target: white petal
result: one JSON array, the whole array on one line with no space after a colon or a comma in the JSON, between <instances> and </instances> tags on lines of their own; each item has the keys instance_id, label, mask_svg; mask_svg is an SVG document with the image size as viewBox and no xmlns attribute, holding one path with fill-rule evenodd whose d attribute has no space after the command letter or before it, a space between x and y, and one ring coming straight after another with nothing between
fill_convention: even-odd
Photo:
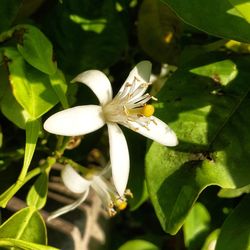
<instances>
[{"instance_id":1,"label":"white petal","mask_svg":"<svg viewBox=\"0 0 250 250\"><path fill-rule=\"evenodd\" d=\"M44 125L44 129L49 132L54 134L68 136L76 136L86 134L94 131L102 127L105 123L103 116L102 109L100 106L94 105L86 105L84 106L79 106L61 111L51 116L45 121Z\"/></svg>"},{"instance_id":2,"label":"white petal","mask_svg":"<svg viewBox=\"0 0 250 250\"><path fill-rule=\"evenodd\" d=\"M102 106L103 105L112 100L112 90L111 85L109 80L105 74L98 70L89 70L80 74L73 79L72 82L80 82L85 84L95 93L99 100Z\"/></svg>"},{"instance_id":3,"label":"white petal","mask_svg":"<svg viewBox=\"0 0 250 250\"><path fill-rule=\"evenodd\" d=\"M163 145L168 146L175 146L178 144L178 140L175 133L174 132L168 125L159 119L153 116L151 117L153 121L151 121L147 128L140 126L135 122L130 122L132 126L136 128L136 132L137 132Z\"/></svg>"},{"instance_id":4,"label":"white petal","mask_svg":"<svg viewBox=\"0 0 250 250\"><path fill-rule=\"evenodd\" d=\"M78 172L73 169L70 165L66 165L63 169L61 173L61 175L64 185L71 191L75 193L81 193L86 192L89 188L92 182L92 180L88 180L79 175Z\"/></svg>"},{"instance_id":5,"label":"white petal","mask_svg":"<svg viewBox=\"0 0 250 250\"><path fill-rule=\"evenodd\" d=\"M124 135L122 131L116 123L108 123L109 140L110 148L110 157L111 163L112 173L114 184L120 196L122 196L123 195L127 185L129 173L129 153L127 143Z\"/></svg>"},{"instance_id":6,"label":"white petal","mask_svg":"<svg viewBox=\"0 0 250 250\"><path fill-rule=\"evenodd\" d=\"M139 84L137 85L144 83L149 83L151 72L152 66L151 62L147 61L141 61L130 71L129 75L123 85L119 91L119 93L122 92L127 83L128 83L132 84L135 78L139 80L140 81L135 81ZM139 86L134 86L134 90L135 89ZM145 89L146 91L146 88Z\"/></svg>"},{"instance_id":7,"label":"white petal","mask_svg":"<svg viewBox=\"0 0 250 250\"><path fill-rule=\"evenodd\" d=\"M49 221L58 217L61 216L61 215L73 210L82 204L86 199L89 193L89 189L87 189L81 196L81 197L71 204L70 204L59 209L53 212L48 216L47 221Z\"/></svg>"}]
</instances>

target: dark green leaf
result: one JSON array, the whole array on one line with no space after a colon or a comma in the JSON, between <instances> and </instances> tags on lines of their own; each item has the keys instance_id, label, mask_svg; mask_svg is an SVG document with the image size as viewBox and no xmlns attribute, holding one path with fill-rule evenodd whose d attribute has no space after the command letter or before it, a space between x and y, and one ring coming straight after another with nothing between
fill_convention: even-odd
<instances>
[{"instance_id":1,"label":"dark green leaf","mask_svg":"<svg viewBox=\"0 0 250 250\"><path fill-rule=\"evenodd\" d=\"M182 225L189 211L202 190L211 185L216 185L226 188L238 188L249 184L250 174L248 166L250 145L249 143L250 135L249 107L250 103L249 90L250 73L248 67L250 58L246 57L239 60L231 60L235 67L229 67L222 58L216 56L208 59L203 57L196 61L191 68L186 68L178 71L169 79L158 97L161 103L158 103L157 110L158 116L167 122L171 121L170 125L177 134L180 141L179 146L172 149L153 143L149 149L146 159L148 188L157 214L164 229L174 235ZM221 83L225 70L232 76L237 68L238 72L236 78ZM213 74L205 77L191 73L198 67L201 73L201 66L203 66L204 72ZM216 64L216 71L207 69L209 64L212 69ZM219 68L219 62L223 63Z\"/></svg>"},{"instance_id":2,"label":"dark green leaf","mask_svg":"<svg viewBox=\"0 0 250 250\"><path fill-rule=\"evenodd\" d=\"M45 35L37 28L35 26L27 25L23 25L16 30L22 34L20 34L21 38L19 38L19 43L17 46L18 50L25 60L31 65L41 71L47 74L52 75L56 72L57 67L55 62L53 60L53 50L52 45Z\"/></svg>"},{"instance_id":3,"label":"dark green leaf","mask_svg":"<svg viewBox=\"0 0 250 250\"><path fill-rule=\"evenodd\" d=\"M28 207L21 210L16 213L11 217L3 224L2 224L0 228L0 232L1 238L9 238L18 239L35 243L43 244L47 244L47 237L46 228L43 220L41 216L35 209Z\"/></svg>"},{"instance_id":4,"label":"dark green leaf","mask_svg":"<svg viewBox=\"0 0 250 250\"><path fill-rule=\"evenodd\" d=\"M46 174L45 172L40 175L32 186L28 194L27 198L27 202L28 206L31 206L37 208L35 209L40 209L44 207L45 204L47 199L48 185L48 179L47 172Z\"/></svg>"},{"instance_id":5,"label":"dark green leaf","mask_svg":"<svg viewBox=\"0 0 250 250\"><path fill-rule=\"evenodd\" d=\"M120 18L115 8L115 4L113 0L99 1L95 1L93 5L93 0L71 0L69 1L58 2L56 6L49 11L48 15L44 17L44 29L52 42L56 45L55 50L59 67L63 69L63 71L73 75L75 75L87 69L96 68L105 68L115 63L120 57L127 44L127 40L126 33Z\"/></svg>"},{"instance_id":6,"label":"dark green leaf","mask_svg":"<svg viewBox=\"0 0 250 250\"><path fill-rule=\"evenodd\" d=\"M0 33L8 29L12 24L16 17L22 2L21 0L1 0L0 17L1 15L0 29Z\"/></svg>"},{"instance_id":7,"label":"dark green leaf","mask_svg":"<svg viewBox=\"0 0 250 250\"><path fill-rule=\"evenodd\" d=\"M174 13L165 5L159 1L155 0L144 0L141 6L139 14L138 25L138 36L140 44L145 51L147 53L155 60L162 62L166 62L170 64L177 64L178 54L180 51L179 43L180 35L180 22Z\"/></svg>"},{"instance_id":8,"label":"dark green leaf","mask_svg":"<svg viewBox=\"0 0 250 250\"><path fill-rule=\"evenodd\" d=\"M131 160L130 167L130 173L128 185L127 185L133 194L133 198L129 198L128 200L130 207L131 211L136 209L148 198L148 194L146 185L145 180L145 165L144 161L146 149L146 142L145 138L140 135L134 133L134 131L126 131L126 138L128 142L130 152L133 152L130 157L130 162Z\"/></svg>"},{"instance_id":9,"label":"dark green leaf","mask_svg":"<svg viewBox=\"0 0 250 250\"><path fill-rule=\"evenodd\" d=\"M213 0L209 1L205 0L162 0L167 4L187 23L194 26L199 29L216 36L237 40L245 42L250 42L250 26L249 22L250 18L249 6L249 2L244 0L219 0L221 1Z\"/></svg>"},{"instance_id":10,"label":"dark green leaf","mask_svg":"<svg viewBox=\"0 0 250 250\"><path fill-rule=\"evenodd\" d=\"M218 238L216 246L216 250L226 250L224 249L231 250L239 249L242 250L249 250L250 248L250 212L249 214L250 208L250 195L248 195L244 197L240 203L229 216L225 221L221 229L221 231Z\"/></svg>"}]
</instances>

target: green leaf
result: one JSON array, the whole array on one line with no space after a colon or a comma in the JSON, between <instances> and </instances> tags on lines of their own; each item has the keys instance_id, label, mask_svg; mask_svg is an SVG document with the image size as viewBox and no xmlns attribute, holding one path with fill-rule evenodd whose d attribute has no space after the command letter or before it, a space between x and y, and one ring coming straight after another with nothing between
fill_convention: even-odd
<instances>
[{"instance_id":1,"label":"green leaf","mask_svg":"<svg viewBox=\"0 0 250 250\"><path fill-rule=\"evenodd\" d=\"M225 221L221 229L221 231L218 238L216 246L216 250L225 250L223 249L232 250L238 249L245 250L249 250L250 248L250 212L249 214L250 208L250 195L246 195L242 200Z\"/></svg>"},{"instance_id":2,"label":"green leaf","mask_svg":"<svg viewBox=\"0 0 250 250\"><path fill-rule=\"evenodd\" d=\"M23 108L16 100L12 93L10 86L9 85L7 89L5 89L3 97L0 103L2 113L3 113L6 118L7 118L17 126L22 129L25 129L25 124L28 120L30 117L27 111L23 109Z\"/></svg>"},{"instance_id":3,"label":"green leaf","mask_svg":"<svg viewBox=\"0 0 250 250\"><path fill-rule=\"evenodd\" d=\"M112 65L119 60L127 45L127 37L125 29L121 19L115 8L115 4L113 0L100 1L93 4L93 0L85 0L83 5L82 0L68 0L70 1L57 2L47 13L44 17L43 26L46 33L55 46L55 53L58 59L59 67L65 72L72 75L76 75L85 70L95 68L106 68ZM50 21L54 19L54 23Z\"/></svg>"},{"instance_id":4,"label":"green leaf","mask_svg":"<svg viewBox=\"0 0 250 250\"><path fill-rule=\"evenodd\" d=\"M53 50L52 45L45 35L37 28L35 26L27 25L22 25L16 30L23 34L20 34L19 43L17 46L18 50L25 60L31 65L42 72L47 74L52 75L56 72L57 68L56 64L53 60Z\"/></svg>"},{"instance_id":5,"label":"green leaf","mask_svg":"<svg viewBox=\"0 0 250 250\"><path fill-rule=\"evenodd\" d=\"M129 250L133 249L140 250L159 250L161 249L152 243L148 241L144 240L137 239L139 240L132 240L127 242L120 247L119 248L118 250Z\"/></svg>"},{"instance_id":6,"label":"green leaf","mask_svg":"<svg viewBox=\"0 0 250 250\"><path fill-rule=\"evenodd\" d=\"M27 205L30 206L37 208L35 209L40 209L44 207L45 204L47 199L48 185L48 176L46 172L43 172L37 179L33 185L32 186L28 194L27 199Z\"/></svg>"},{"instance_id":7,"label":"green leaf","mask_svg":"<svg viewBox=\"0 0 250 250\"><path fill-rule=\"evenodd\" d=\"M55 74L50 76L50 81L53 88L56 94L62 105L65 109L69 107L68 101L66 96L67 88L68 87L64 76L62 72L58 68Z\"/></svg>"},{"instance_id":8,"label":"green leaf","mask_svg":"<svg viewBox=\"0 0 250 250\"><path fill-rule=\"evenodd\" d=\"M205 242L202 248L200 249L203 250L214 250L215 248L216 243L218 238L219 232L220 234L220 229L217 229L215 230L211 233L210 233Z\"/></svg>"},{"instance_id":9,"label":"green leaf","mask_svg":"<svg viewBox=\"0 0 250 250\"><path fill-rule=\"evenodd\" d=\"M20 0L1 0L0 17L1 15L0 29L0 33L8 29L12 24L16 17L20 7L22 5L22 1Z\"/></svg>"},{"instance_id":10,"label":"green leaf","mask_svg":"<svg viewBox=\"0 0 250 250\"><path fill-rule=\"evenodd\" d=\"M166 62L169 64L177 64L178 54L180 51L179 41L180 39L180 22L176 15L172 12L170 8L161 2L156 0L144 0L140 8L138 22L138 36L140 44L145 52L149 54L154 60L161 62Z\"/></svg>"},{"instance_id":11,"label":"green leaf","mask_svg":"<svg viewBox=\"0 0 250 250\"><path fill-rule=\"evenodd\" d=\"M250 157L248 153L250 149L249 141L250 137L249 104L250 106L249 89L250 74L248 67L250 61L249 57L231 60L236 65L230 69L234 72L236 67L239 74L230 82L222 84L210 76L205 77L191 73L194 69L204 66L204 71L214 73L214 70L208 70L207 66L217 64L217 70L216 75L220 77L225 71L222 67L218 67L219 61L224 65L223 56L211 56L207 57L203 56L192 62L192 66L178 70L167 82L157 98L161 101L156 106L156 114L167 123L176 132L180 142L177 148L169 148L153 143L149 149L146 159L146 174L149 192L158 217L164 230L172 234L176 233L184 222L187 215L201 192L210 185L216 185L226 188L239 188L249 184L250 177L249 166Z\"/></svg>"},{"instance_id":12,"label":"green leaf","mask_svg":"<svg viewBox=\"0 0 250 250\"><path fill-rule=\"evenodd\" d=\"M195 74L212 78L214 81L219 83L223 85L226 85L234 79L237 75L238 71L235 64L230 60L225 60L221 61L213 63L203 66L192 69L189 71Z\"/></svg>"},{"instance_id":13,"label":"green leaf","mask_svg":"<svg viewBox=\"0 0 250 250\"><path fill-rule=\"evenodd\" d=\"M11 217L3 224L1 225L0 230L0 237L3 238L12 238L14 239L27 241L40 244L47 244L47 234L45 225L43 220L41 216L35 209L28 207L21 210L16 213Z\"/></svg>"},{"instance_id":14,"label":"green leaf","mask_svg":"<svg viewBox=\"0 0 250 250\"><path fill-rule=\"evenodd\" d=\"M233 198L241 196L241 195L246 193L250 193L250 184L248 185L247 185L241 188L233 189L221 189L218 194L219 197L226 198Z\"/></svg>"},{"instance_id":15,"label":"green leaf","mask_svg":"<svg viewBox=\"0 0 250 250\"><path fill-rule=\"evenodd\" d=\"M237 40L250 43L250 30L249 19L250 21L249 3L248 1L236 0L219 0L221 1L213 0L209 1L205 0L195 1L197 0L162 0L167 4L179 15L181 19L187 23L201 30L211 34L217 36L225 38Z\"/></svg>"},{"instance_id":16,"label":"green leaf","mask_svg":"<svg viewBox=\"0 0 250 250\"><path fill-rule=\"evenodd\" d=\"M22 172L25 172L25 175L23 175L23 178L21 176L18 178L22 179L25 177L26 174L29 166L31 162L35 149L39 133L40 129L40 121L36 120L29 120L26 124L26 139L25 150L23 168L21 173L22 175ZM25 171L24 170L25 168Z\"/></svg>"},{"instance_id":17,"label":"green leaf","mask_svg":"<svg viewBox=\"0 0 250 250\"><path fill-rule=\"evenodd\" d=\"M11 85L13 89L13 93L16 99L19 103L30 115L32 119L37 119L45 113L57 103L58 99L50 84L48 76L38 71L32 67L25 63L21 55L15 49L11 48L5 48L4 54L8 60L9 78Z\"/></svg>"},{"instance_id":18,"label":"green leaf","mask_svg":"<svg viewBox=\"0 0 250 250\"><path fill-rule=\"evenodd\" d=\"M195 204L190 212L187 217L184 225L183 228L185 242L186 248L187 246L189 250L196 249L200 249L200 246L201 247L205 237L209 230L210 224L210 217L209 213L205 207L205 206L200 203L195 203Z\"/></svg>"},{"instance_id":19,"label":"green leaf","mask_svg":"<svg viewBox=\"0 0 250 250\"><path fill-rule=\"evenodd\" d=\"M13 239L7 238L0 238L0 245L1 247L5 247L9 248L11 247L15 247L19 249L28 250L58 250L58 249L53 247L39 244L32 243L27 241Z\"/></svg>"}]
</instances>

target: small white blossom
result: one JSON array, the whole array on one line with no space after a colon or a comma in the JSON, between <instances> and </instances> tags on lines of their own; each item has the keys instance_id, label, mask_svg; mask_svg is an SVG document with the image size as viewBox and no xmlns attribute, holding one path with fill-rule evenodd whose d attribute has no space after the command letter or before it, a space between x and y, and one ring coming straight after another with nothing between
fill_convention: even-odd
<instances>
[{"instance_id":1,"label":"small white blossom","mask_svg":"<svg viewBox=\"0 0 250 250\"><path fill-rule=\"evenodd\" d=\"M178 144L177 138L174 132L163 122L154 116L154 107L147 103L152 97L146 91L149 85L149 81L151 73L151 63L148 61L142 61L136 65L115 97L112 99L112 90L110 82L106 75L97 70L88 70L78 75L72 82L81 82L87 85L95 93L99 100L100 105L87 105L74 107L57 113L48 118L44 124L44 128L49 132L60 135L71 136L83 135L94 131L100 128L106 123L108 127L110 150L110 155L114 184L119 194L123 195L125 189L127 184L129 172L129 155L127 143L123 133L118 124L125 126L165 146L174 146Z\"/></svg>"},{"instance_id":2,"label":"small white blossom","mask_svg":"<svg viewBox=\"0 0 250 250\"><path fill-rule=\"evenodd\" d=\"M132 196L132 193L128 190L121 196L117 193L113 185L103 176L108 169L106 168L103 172L98 175L91 175L91 178L87 179L82 176L74 169L68 164L63 168L61 174L62 180L65 186L71 191L75 193L81 194L79 199L73 203L69 205L63 207L51 213L47 220L51 220L61 215L73 210L82 204L86 199L89 193L91 187L97 194L101 200L104 207L107 211L110 216L114 216L117 212L126 208L127 204L127 198L124 196Z\"/></svg>"}]
</instances>

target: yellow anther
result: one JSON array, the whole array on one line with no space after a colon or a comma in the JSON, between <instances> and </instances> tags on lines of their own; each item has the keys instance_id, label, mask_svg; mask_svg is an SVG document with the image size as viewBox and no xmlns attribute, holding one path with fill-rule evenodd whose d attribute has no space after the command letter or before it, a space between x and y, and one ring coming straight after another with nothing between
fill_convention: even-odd
<instances>
[{"instance_id":1,"label":"yellow anther","mask_svg":"<svg viewBox=\"0 0 250 250\"><path fill-rule=\"evenodd\" d=\"M116 199L116 204L115 204L119 211L120 210L124 210L127 206L127 202L125 200L119 199L117 201Z\"/></svg>"},{"instance_id":2,"label":"yellow anther","mask_svg":"<svg viewBox=\"0 0 250 250\"><path fill-rule=\"evenodd\" d=\"M142 112L143 115L147 117L149 117L153 115L155 110L153 105L148 104L144 106Z\"/></svg>"}]
</instances>

